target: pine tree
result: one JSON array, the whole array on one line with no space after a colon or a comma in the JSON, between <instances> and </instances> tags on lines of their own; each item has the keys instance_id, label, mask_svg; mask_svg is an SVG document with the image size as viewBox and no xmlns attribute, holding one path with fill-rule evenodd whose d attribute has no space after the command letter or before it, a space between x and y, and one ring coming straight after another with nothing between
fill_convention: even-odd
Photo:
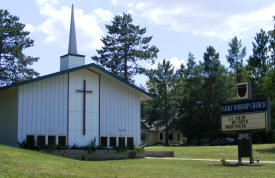
<instances>
[{"instance_id":1,"label":"pine tree","mask_svg":"<svg viewBox=\"0 0 275 178\"><path fill-rule=\"evenodd\" d=\"M265 95L263 91L263 81L266 75L269 70L270 62L268 54L268 47L269 37L267 33L265 31L261 30L260 32L256 34L255 40L256 41L252 43L253 45L253 54L249 57L248 62L248 68L250 73L250 77L252 82L253 95L252 96L256 98L262 97Z\"/></svg>"},{"instance_id":2,"label":"pine tree","mask_svg":"<svg viewBox=\"0 0 275 178\"><path fill-rule=\"evenodd\" d=\"M111 25L106 25L107 33L106 37L102 37L103 46L101 50L97 50L98 56L93 56L92 59L97 63L113 73L123 78L128 81L133 82L133 75L144 72L145 68L138 65L138 61L147 61L154 62L154 60L157 56L158 48L154 46L149 46L149 42L152 40L152 36L144 36L146 32L146 28L142 28L139 26L132 23L133 21L131 15L123 13L123 16L118 15L114 17Z\"/></svg>"},{"instance_id":3,"label":"pine tree","mask_svg":"<svg viewBox=\"0 0 275 178\"><path fill-rule=\"evenodd\" d=\"M268 33L269 33L269 49L271 54L270 55L271 59L270 60L271 66L274 70L275 66L275 15L273 18L274 23L274 27L272 31L271 29Z\"/></svg>"},{"instance_id":4,"label":"pine tree","mask_svg":"<svg viewBox=\"0 0 275 178\"><path fill-rule=\"evenodd\" d=\"M243 47L242 49L242 45L241 40L237 40L239 39L235 36L231 41L229 44L228 55L226 56L227 60L230 65L230 67L233 71L235 75L235 81L236 83L241 82L241 81L243 78L241 75L241 74L243 67L243 62L244 58L246 55L246 47Z\"/></svg>"},{"instance_id":5,"label":"pine tree","mask_svg":"<svg viewBox=\"0 0 275 178\"><path fill-rule=\"evenodd\" d=\"M174 91L174 98L176 105L177 111L176 116L177 114L177 127L182 131L189 141L191 141L195 138L201 138L202 133L200 129L201 129L201 125L200 121L202 113L201 108L202 110L202 102L201 104L202 98L202 77L201 73L202 71L202 67L196 64L193 54L189 53L187 61L186 68L183 69L179 69L176 71L177 81ZM201 132L197 132L198 129Z\"/></svg>"},{"instance_id":6,"label":"pine tree","mask_svg":"<svg viewBox=\"0 0 275 178\"><path fill-rule=\"evenodd\" d=\"M23 52L23 50L29 47L33 46L34 41L29 38L28 36L30 32L24 30L25 24L19 22L19 18L15 16L9 14L7 10L0 9L0 86L8 85L14 82L18 81L32 78L38 76L38 73L29 67L34 63L38 61L38 58L25 55Z\"/></svg>"},{"instance_id":7,"label":"pine tree","mask_svg":"<svg viewBox=\"0 0 275 178\"><path fill-rule=\"evenodd\" d=\"M211 138L215 137L219 133L220 127L220 109L221 103L227 101L231 96L231 92L232 86L230 83L229 78L225 69L220 63L219 58L219 53L211 46L207 47L207 48L203 58L204 60L202 64L203 66L203 70L202 74L204 79L203 85L201 93L203 95L202 100L203 119L201 122L202 126L201 130L205 131L204 132L204 136L207 136Z\"/></svg>"},{"instance_id":8,"label":"pine tree","mask_svg":"<svg viewBox=\"0 0 275 178\"><path fill-rule=\"evenodd\" d=\"M173 119L175 114L175 110L174 106L175 106L171 98L171 94L172 95L171 91L174 86L175 82L175 78L174 69L169 61L163 60L161 64L160 62L157 69L151 69L147 74L149 78L149 80L146 84L150 92L156 95L157 96L154 100L149 103L150 107L147 107L147 120L151 120L151 122L156 121L158 122L159 126L165 126L165 130L166 134L165 144L168 145L169 124Z\"/></svg>"}]
</instances>

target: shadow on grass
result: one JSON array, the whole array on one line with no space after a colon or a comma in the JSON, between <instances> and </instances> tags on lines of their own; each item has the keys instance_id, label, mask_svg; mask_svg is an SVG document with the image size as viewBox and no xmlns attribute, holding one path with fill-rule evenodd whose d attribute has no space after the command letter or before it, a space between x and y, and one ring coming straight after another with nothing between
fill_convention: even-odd
<instances>
[{"instance_id":1,"label":"shadow on grass","mask_svg":"<svg viewBox=\"0 0 275 178\"><path fill-rule=\"evenodd\" d=\"M223 164L217 164L211 165L209 166L222 167L261 167L264 165L256 164L240 164L234 163L236 164L231 163L233 164L221 165Z\"/></svg>"},{"instance_id":2,"label":"shadow on grass","mask_svg":"<svg viewBox=\"0 0 275 178\"><path fill-rule=\"evenodd\" d=\"M275 154L275 147L271 147L273 148L258 149L255 150L259 153L265 154L263 153L271 153Z\"/></svg>"}]
</instances>

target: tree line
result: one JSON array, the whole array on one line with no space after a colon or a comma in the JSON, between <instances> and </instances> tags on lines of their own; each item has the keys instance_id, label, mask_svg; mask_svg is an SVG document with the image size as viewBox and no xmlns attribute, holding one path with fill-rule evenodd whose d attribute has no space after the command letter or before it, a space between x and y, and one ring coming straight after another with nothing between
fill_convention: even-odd
<instances>
[{"instance_id":1,"label":"tree line","mask_svg":"<svg viewBox=\"0 0 275 178\"><path fill-rule=\"evenodd\" d=\"M156 99L143 104L142 117L151 123L161 120L165 126L171 120L175 120L177 126L189 140L208 138L212 140L222 135L221 130L221 104L230 101L236 101L237 97L236 84L244 81L250 81L252 85L252 99L270 97L271 101L272 121L272 128L274 128L275 122L275 65L274 54L275 24L274 29L268 32L261 30L256 35L252 43L253 47L253 53L246 58L246 47L242 47L242 42L236 36L228 43L228 54L225 56L230 67L226 68L219 60L220 56L213 46L208 46L203 54L203 60L198 63L195 62L194 54L189 53L186 66L182 65L176 71L169 61L165 60L158 64L158 68L148 71L149 80L146 84L148 90L156 95ZM258 133L254 134L259 141L263 142L266 137L270 136L270 133ZM168 134L168 126L166 132ZM168 144L168 139L165 143Z\"/></svg>"},{"instance_id":2,"label":"tree line","mask_svg":"<svg viewBox=\"0 0 275 178\"><path fill-rule=\"evenodd\" d=\"M146 120L149 124L155 124L166 127L166 144L168 144L168 135L169 131L168 123L173 120L177 126L189 140L207 138L213 139L221 136L221 118L220 105L225 102L237 100L236 91L236 84L245 81L250 81L252 85L252 95L254 99L267 97L271 97L272 115L272 125L275 125L275 69L274 50L275 28L268 32L261 30L257 33L252 43L253 47L253 55L247 56L246 51L246 47L243 47L241 40L235 36L228 44L228 53L226 57L229 67L227 67L220 62L220 56L213 46L208 46L203 54L203 59L197 64L193 54L189 53L186 66L182 64L179 69L175 70L171 63L165 59L158 63L157 69L147 69L137 64L141 60L152 62L157 58L158 48L149 44L153 36L144 37L147 28L141 28L133 24L131 15L127 14L123 14L114 18L110 25L106 25L108 32L107 36L102 38L103 46L101 50L97 50L98 56L92 57L98 64L120 76L130 82L134 82L132 78L134 74L143 74L147 75L149 79L146 83L145 89L156 96L155 98L142 104L142 119Z\"/></svg>"},{"instance_id":3,"label":"tree line","mask_svg":"<svg viewBox=\"0 0 275 178\"><path fill-rule=\"evenodd\" d=\"M143 103L142 106L142 119L146 120L149 124L157 124L159 126L166 126L166 144L168 144L168 135L169 131L167 126L170 121L175 121L177 126L189 140L207 138L213 139L221 136L221 130L220 125L221 118L220 107L222 103L236 100L236 85L238 82L251 81L253 90L252 89L253 98L257 98L270 97L271 101L272 121L272 125L275 126L275 59L274 55L275 41L275 22L273 30L269 31L260 30L256 35L252 44L253 47L251 56L247 56L246 49L242 44L241 40L236 36L228 43L228 53L226 57L229 67L221 64L219 52L212 46L208 46L203 54L203 58L197 63L193 54L189 52L186 65L181 65L176 71L168 60L164 59L159 62L156 69L147 69L140 64L141 61L153 64L157 58L159 50L156 46L150 44L153 36L146 36L146 28L134 24L130 14L123 13L114 17L110 24L106 25L107 35L102 38L103 47L97 50L97 55L90 57L93 61L107 70L131 83L134 83L133 75L144 74L149 77L144 89L155 95L154 99ZM33 46L33 41L28 36L30 32L24 31L25 25L19 22L19 18L10 14L5 10L0 10L0 86L7 85L22 80L38 76L38 73L29 67L39 59L22 54L23 49Z\"/></svg>"}]
</instances>

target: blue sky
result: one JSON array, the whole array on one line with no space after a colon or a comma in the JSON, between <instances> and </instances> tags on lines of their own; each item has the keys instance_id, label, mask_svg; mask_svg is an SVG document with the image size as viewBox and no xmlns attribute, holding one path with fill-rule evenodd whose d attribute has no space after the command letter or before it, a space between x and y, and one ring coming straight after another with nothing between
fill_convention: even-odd
<instances>
[{"instance_id":1,"label":"blue sky","mask_svg":"<svg viewBox=\"0 0 275 178\"><path fill-rule=\"evenodd\" d=\"M12 14L20 17L20 21L26 24L26 29L31 32L31 37L35 42L35 46L28 49L25 52L30 55L40 57L40 61L32 65L34 69L43 75L59 71L59 57L67 53L69 32L70 14L70 9L72 2L75 7L75 17L78 52L80 54L86 55L86 64L92 62L91 57L96 54L96 49L100 49L101 45L100 38L106 34L105 24L110 24L110 22L115 15L125 12L131 13L135 24L147 28L147 35L153 35L153 39L151 43L159 48L158 60L169 59L176 68L183 62L184 65L189 51L195 55L196 61L202 60L203 52L205 52L207 46L212 45L220 54L220 59L222 63L227 65L225 57L227 55L228 43L235 35L242 40L243 45L247 47L247 57L251 54L252 42L255 35L260 29L269 30L273 28L273 23L272 18L275 14L275 4L274 0L206 0L152 0L148 1L144 0L139 1L133 0L43 0L28 0L24 1L16 0L1 1L1 8L6 9ZM137 85L143 84L146 79L144 76L135 77ZM154 66L146 65L147 69Z\"/></svg>"}]
</instances>

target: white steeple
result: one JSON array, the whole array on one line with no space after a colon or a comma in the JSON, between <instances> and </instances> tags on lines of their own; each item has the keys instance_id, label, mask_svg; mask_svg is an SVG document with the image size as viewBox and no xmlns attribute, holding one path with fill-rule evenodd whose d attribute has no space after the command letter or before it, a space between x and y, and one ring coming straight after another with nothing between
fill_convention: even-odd
<instances>
[{"instance_id":1,"label":"white steeple","mask_svg":"<svg viewBox=\"0 0 275 178\"><path fill-rule=\"evenodd\" d=\"M71 14L70 32L69 41L68 54L77 54L77 50L76 35L75 27L74 14L74 8L72 3Z\"/></svg>"},{"instance_id":2,"label":"white steeple","mask_svg":"<svg viewBox=\"0 0 275 178\"><path fill-rule=\"evenodd\" d=\"M76 67L83 65L85 65L85 56L83 55L77 54L77 50L76 35L75 25L74 16L74 8L72 4L71 15L70 32L69 39L68 54L64 55L60 57L60 71L61 71Z\"/></svg>"}]
</instances>

